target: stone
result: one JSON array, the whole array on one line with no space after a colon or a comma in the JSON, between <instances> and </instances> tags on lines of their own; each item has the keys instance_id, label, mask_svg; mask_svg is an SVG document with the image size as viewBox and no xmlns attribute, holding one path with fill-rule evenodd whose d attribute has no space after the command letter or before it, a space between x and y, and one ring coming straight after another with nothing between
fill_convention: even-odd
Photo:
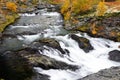
<instances>
[{"instance_id":1,"label":"stone","mask_svg":"<svg viewBox=\"0 0 120 80\"><path fill-rule=\"evenodd\" d=\"M0 73L1 71L0 77L6 80L24 80L28 78L32 78L31 77L33 74L33 69L32 68L27 61L28 60L14 53L9 51L10 52L7 52L2 55L0 55L1 59L0 57Z\"/></svg>"},{"instance_id":2,"label":"stone","mask_svg":"<svg viewBox=\"0 0 120 80\"><path fill-rule=\"evenodd\" d=\"M120 80L120 67L113 67L111 68L102 70L98 72L87 76L83 78L77 80Z\"/></svg>"},{"instance_id":3,"label":"stone","mask_svg":"<svg viewBox=\"0 0 120 80\"><path fill-rule=\"evenodd\" d=\"M52 39L48 38L45 38L38 41L44 45L51 47L58 50L63 54L65 54L65 52L61 47L59 43L60 42L58 42L54 39L50 38Z\"/></svg>"},{"instance_id":4,"label":"stone","mask_svg":"<svg viewBox=\"0 0 120 80\"><path fill-rule=\"evenodd\" d=\"M120 51L118 50L112 50L114 51L110 51L109 54L109 59L111 60L120 62Z\"/></svg>"},{"instance_id":5,"label":"stone","mask_svg":"<svg viewBox=\"0 0 120 80\"><path fill-rule=\"evenodd\" d=\"M87 53L91 50L93 50L94 49L90 43L91 42L87 39L82 37L80 37L74 34L71 34L70 37L74 40L78 42L79 47L85 51Z\"/></svg>"}]
</instances>

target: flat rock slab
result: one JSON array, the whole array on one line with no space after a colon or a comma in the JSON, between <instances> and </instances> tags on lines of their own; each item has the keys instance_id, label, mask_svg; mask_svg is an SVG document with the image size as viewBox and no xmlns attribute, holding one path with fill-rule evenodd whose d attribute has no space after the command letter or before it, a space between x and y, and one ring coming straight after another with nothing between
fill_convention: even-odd
<instances>
[{"instance_id":1,"label":"flat rock slab","mask_svg":"<svg viewBox=\"0 0 120 80\"><path fill-rule=\"evenodd\" d=\"M81 80L120 80L120 67L113 67L109 69L106 69L102 70L97 73L92 74L85 77L86 78L78 79Z\"/></svg>"}]
</instances>

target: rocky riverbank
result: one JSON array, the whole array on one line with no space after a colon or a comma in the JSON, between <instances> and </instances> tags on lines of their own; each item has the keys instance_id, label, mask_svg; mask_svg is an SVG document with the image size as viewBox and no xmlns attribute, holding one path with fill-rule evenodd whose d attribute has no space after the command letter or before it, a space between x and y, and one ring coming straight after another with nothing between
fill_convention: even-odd
<instances>
[{"instance_id":1,"label":"rocky riverbank","mask_svg":"<svg viewBox=\"0 0 120 80\"><path fill-rule=\"evenodd\" d=\"M59 14L56 12L59 8L58 6L54 6L40 0L39 0L39 3L38 4L31 7L30 7L31 9L27 8L24 8L24 10L21 7L19 12L21 17L15 23L5 29L5 31L2 30L4 32L0 35L0 72L3 72L0 74L0 79L5 79L5 80L50 80L50 76L47 75L45 74L38 73L34 68L36 67L39 67L44 70L51 70L51 69L54 69L54 70L68 70L68 73L69 73L69 70L74 72L82 67L85 66L84 64L82 65L82 62L76 62L79 63L79 65L72 64L70 64L64 61L57 60L55 58L51 58L52 57L46 56L46 54L43 54L45 50L46 52L51 52L50 54L55 54L56 55L57 53L54 53L54 49L56 52L58 52L58 55L63 58L65 57L66 58L65 56L69 56L67 59L68 61L75 62L70 59L71 57L77 61L77 58L79 58L79 55L80 55L80 58L82 58L81 56L83 56L81 54L88 53L88 55L86 54L84 56L89 56L89 52L91 53L95 48L91 43L90 39L87 39L86 37L79 36L78 35L74 34L74 32L71 31L75 31L76 34L77 31L86 32L89 33L89 35L94 36L94 37L104 37L115 41L120 41L120 28L119 21L120 14L118 13L106 17L87 17L87 18L78 18L79 21L78 23L72 24L72 25L69 22L68 25L71 25L71 26L68 26L65 24L65 29L70 30L70 32L69 32L63 29L55 27L63 26L63 19L59 12ZM108 80L108 77L110 77L113 80L113 79L119 79L117 69L119 71L119 67L111 68L106 70L106 69L99 72L98 72L98 74L92 74L94 76L92 78L89 76L79 80L99 80L98 77L95 76L100 76L100 80L101 80L101 76L103 80ZM78 45L78 48L76 49L76 47L75 48L71 48L74 47L75 47L70 45L70 47L69 47L69 44L72 44L72 43L66 43L68 41L64 42L64 40L63 41L62 40L56 39L54 38L56 35L59 35L59 37L58 38L60 38L61 35L63 37L63 35L68 35L68 40L73 40L72 42L73 42L76 44L75 46ZM119 50L114 50L110 52L110 51L108 55L110 60L119 61ZM73 49L72 53L74 53L75 56L75 53L79 53L79 55L77 55L77 58L76 57L72 57L70 54L70 50L72 50ZM102 47L106 47L107 46L107 48L109 47L109 41L105 43L105 46ZM33 5L28 2L26 2L25 4ZM77 49L80 49L79 51L82 51L82 52L77 52ZM24 14L24 12L27 12L28 14ZM74 49L76 50L76 52L74 53ZM61 47L63 45L65 48ZM86 60L83 58L83 60ZM90 59L87 57L89 59L90 62ZM50 35L49 37L48 35ZM70 50L68 50L70 48ZM68 48L68 49L65 49ZM110 71L110 73L109 72ZM100 75L99 74L100 73Z\"/></svg>"},{"instance_id":2,"label":"rocky riverbank","mask_svg":"<svg viewBox=\"0 0 120 80\"><path fill-rule=\"evenodd\" d=\"M119 25L120 19L120 13L110 13L112 14L108 14L103 17L91 17L79 18L77 23L73 24L70 25L70 23L67 23L65 27L65 29L75 31L80 31L88 33L90 36L99 37L110 39L114 41L120 42L120 23ZM70 27L71 25L73 27ZM69 24L70 26L68 26Z\"/></svg>"}]
</instances>

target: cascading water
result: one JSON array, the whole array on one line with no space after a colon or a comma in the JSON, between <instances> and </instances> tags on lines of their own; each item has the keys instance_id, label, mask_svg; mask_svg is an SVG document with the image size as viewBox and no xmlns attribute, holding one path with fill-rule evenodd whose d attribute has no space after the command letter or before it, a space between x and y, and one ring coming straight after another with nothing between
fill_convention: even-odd
<instances>
[{"instance_id":1,"label":"cascading water","mask_svg":"<svg viewBox=\"0 0 120 80\"><path fill-rule=\"evenodd\" d=\"M54 21L56 23L54 24L50 24L49 27L45 27L45 28L41 30L43 31L39 33L34 35L19 35L17 36L20 41L21 39L24 43L29 44L34 41L41 38L53 38L58 41L63 50L67 49L70 52L66 54L61 54L61 52L55 49L45 46L44 47L48 49L46 49L41 52L40 53L47 56L63 62L73 65L77 65L78 67L78 69L74 71L67 69L68 70L53 69L45 70L39 67L36 67L33 69L37 70L38 73L44 74L50 76L50 80L76 80L80 78L84 77L88 75L96 72L102 69L109 68L113 66L120 66L120 63L115 62L108 59L108 52L109 52L116 49L119 50L118 45L120 45L120 43L111 41L106 39L98 38L93 38L89 36L85 33L73 33L71 34L75 34L78 36L86 38L89 40L94 49L87 53L80 49L78 43L74 40L70 38L68 33L70 33L63 29L61 24L55 24L57 23L61 23L62 21L60 14L56 12L49 12L45 13L41 13L40 15L44 17L55 17L58 19ZM24 30L28 30L28 31L33 29L36 28L38 29L38 31L42 29L38 27L40 27L39 24L35 26L32 25L28 26L11 26L7 32L9 32L9 30L13 30L16 28L24 28ZM21 16L35 16L35 14L29 15L26 14L22 15L21 13Z\"/></svg>"},{"instance_id":2,"label":"cascading water","mask_svg":"<svg viewBox=\"0 0 120 80\"><path fill-rule=\"evenodd\" d=\"M79 69L75 71L65 70L53 70L55 69L48 70L44 70L40 68L34 68L40 73L45 74L51 76L50 79L53 80L76 80L80 78L84 77L92 73L94 73L102 69L109 68L113 66L119 66L120 64L120 63L114 62L115 61L110 61L108 58L108 52L114 50L114 49L118 49L118 45L120 45L120 43L117 43L109 40L98 38L94 38L90 37L85 34L84 36L79 34L75 34L83 37L84 37L90 40L90 42L94 48L95 49L89 52L90 53L86 53L81 49L79 48L78 43L71 39L68 35L62 36L49 36L58 40L62 48L65 49L69 50L69 55L67 55L67 54L61 57L60 55L59 57L59 52L55 50L48 50L50 51L45 50L43 54L58 60L63 61L70 64L74 65L78 65L79 67Z\"/></svg>"}]
</instances>

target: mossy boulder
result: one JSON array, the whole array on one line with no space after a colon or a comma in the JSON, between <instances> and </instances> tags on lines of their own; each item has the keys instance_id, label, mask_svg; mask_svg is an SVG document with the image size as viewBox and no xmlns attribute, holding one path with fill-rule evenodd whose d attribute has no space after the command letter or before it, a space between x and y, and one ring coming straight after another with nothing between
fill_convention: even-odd
<instances>
[{"instance_id":1,"label":"mossy boulder","mask_svg":"<svg viewBox=\"0 0 120 80\"><path fill-rule=\"evenodd\" d=\"M19 18L19 15L17 14L13 14L4 16L5 18L4 19L6 20L1 20L4 18L0 18L1 22L0 20L1 23L0 26L0 32L3 32L6 27L12 23L14 23L17 18Z\"/></svg>"}]
</instances>

